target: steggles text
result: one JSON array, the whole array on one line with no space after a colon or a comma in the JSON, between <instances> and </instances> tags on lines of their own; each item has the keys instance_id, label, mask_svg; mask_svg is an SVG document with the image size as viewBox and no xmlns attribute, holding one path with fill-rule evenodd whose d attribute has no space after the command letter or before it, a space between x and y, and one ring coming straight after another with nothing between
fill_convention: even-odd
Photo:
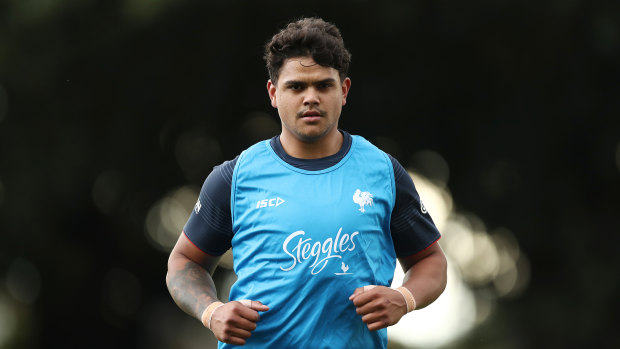
<instances>
[{"instance_id":1,"label":"steggles text","mask_svg":"<svg viewBox=\"0 0 620 349\"><path fill-rule=\"evenodd\" d=\"M292 264L286 268L281 266L280 269L284 271L289 271L305 261L314 257L314 262L308 267L312 268L311 274L315 275L321 272L332 258L342 258L342 253L355 250L356 247L354 239L360 232L354 232L349 235L346 233L342 235L342 227L337 232L335 239L328 238L321 242L316 240L313 244L311 238L304 239L305 232L301 230L290 234L284 241L282 246L284 251L292 260ZM296 242L292 242L296 237L299 237ZM291 241L294 248L290 249Z\"/></svg>"}]
</instances>

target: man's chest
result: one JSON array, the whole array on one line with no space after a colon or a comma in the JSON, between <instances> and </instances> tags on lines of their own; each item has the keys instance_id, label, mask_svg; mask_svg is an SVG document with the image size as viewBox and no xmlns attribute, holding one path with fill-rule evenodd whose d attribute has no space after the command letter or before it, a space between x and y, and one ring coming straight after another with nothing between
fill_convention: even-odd
<instances>
[{"instance_id":1,"label":"man's chest","mask_svg":"<svg viewBox=\"0 0 620 349\"><path fill-rule=\"evenodd\" d=\"M303 176L284 173L263 178L247 179L238 183L234 203L235 219L233 224L234 236L232 242L234 254L241 259L251 255L259 264L262 259L278 273L294 273L304 268L311 276L326 272L336 275L346 275L352 272L350 266L366 251L374 246L383 246L389 237L389 216L391 212L391 191L385 180L369 178L352 178L344 173L315 176Z\"/></svg>"}]
</instances>

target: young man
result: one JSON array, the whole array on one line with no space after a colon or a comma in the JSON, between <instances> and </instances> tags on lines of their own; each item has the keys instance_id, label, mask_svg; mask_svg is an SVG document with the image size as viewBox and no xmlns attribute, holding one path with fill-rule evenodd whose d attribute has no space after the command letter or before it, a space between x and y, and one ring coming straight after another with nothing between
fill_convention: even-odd
<instances>
[{"instance_id":1,"label":"young man","mask_svg":"<svg viewBox=\"0 0 620 349\"><path fill-rule=\"evenodd\" d=\"M270 76L267 87L272 106L278 110L282 126L280 135L252 146L236 158L215 168L205 181L195 208L169 258L167 284L172 296L181 309L198 319L215 334L222 348L239 345L256 348L387 348L387 327L396 323L408 312L429 305L443 292L446 282L446 259L437 242L440 235L422 204L411 179L397 161L362 138L338 130L338 121L351 86L347 73L350 58L337 27L318 18L307 18L289 24L267 44L265 57ZM231 290L228 304L218 302L214 284L210 276L222 254L231 247L237 279ZM406 272L403 287L390 288L397 257Z\"/></svg>"}]
</instances>

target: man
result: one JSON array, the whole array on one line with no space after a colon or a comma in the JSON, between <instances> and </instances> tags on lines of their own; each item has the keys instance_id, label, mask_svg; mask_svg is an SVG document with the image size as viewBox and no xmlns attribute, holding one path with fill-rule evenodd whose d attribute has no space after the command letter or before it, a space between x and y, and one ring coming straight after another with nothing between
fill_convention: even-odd
<instances>
[{"instance_id":1,"label":"man","mask_svg":"<svg viewBox=\"0 0 620 349\"><path fill-rule=\"evenodd\" d=\"M238 345L257 348L387 348L387 327L396 323L408 312L429 305L443 292L446 282L446 259L437 242L440 236L419 198L411 179L397 161L362 138L338 130L338 121L351 86L347 73L350 58L337 27L318 18L305 18L289 24L267 44L265 57L270 77L267 87L272 106L278 110L282 126L280 135L252 146L235 159L216 167L205 181L197 203L169 259L167 285L174 300L184 311L198 319L215 334L222 348ZM228 304L219 303L211 276L221 255L231 247L237 280L231 289ZM403 287L390 288L397 257L406 272Z\"/></svg>"}]
</instances>

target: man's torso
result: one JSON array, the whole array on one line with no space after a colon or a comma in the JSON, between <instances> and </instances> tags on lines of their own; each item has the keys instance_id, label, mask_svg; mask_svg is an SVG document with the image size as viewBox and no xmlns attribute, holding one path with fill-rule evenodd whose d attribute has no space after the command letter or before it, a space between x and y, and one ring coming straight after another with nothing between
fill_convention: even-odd
<instances>
[{"instance_id":1,"label":"man's torso","mask_svg":"<svg viewBox=\"0 0 620 349\"><path fill-rule=\"evenodd\" d=\"M361 137L354 137L350 151L335 165L320 171L307 171L291 166L277 156L267 141L254 145L241 155L235 167L231 191L231 207L233 230L232 247L235 271L238 279L231 289L230 300L251 299L260 301L272 308L261 316L261 320L247 344L260 343L259 347L288 347L303 343L304 347L359 347L363 345L377 347L386 346L385 331L370 333L348 299L356 287L372 284L390 286L396 258L389 228L391 212L394 206L395 194L392 164L387 156Z\"/></svg>"}]
</instances>

